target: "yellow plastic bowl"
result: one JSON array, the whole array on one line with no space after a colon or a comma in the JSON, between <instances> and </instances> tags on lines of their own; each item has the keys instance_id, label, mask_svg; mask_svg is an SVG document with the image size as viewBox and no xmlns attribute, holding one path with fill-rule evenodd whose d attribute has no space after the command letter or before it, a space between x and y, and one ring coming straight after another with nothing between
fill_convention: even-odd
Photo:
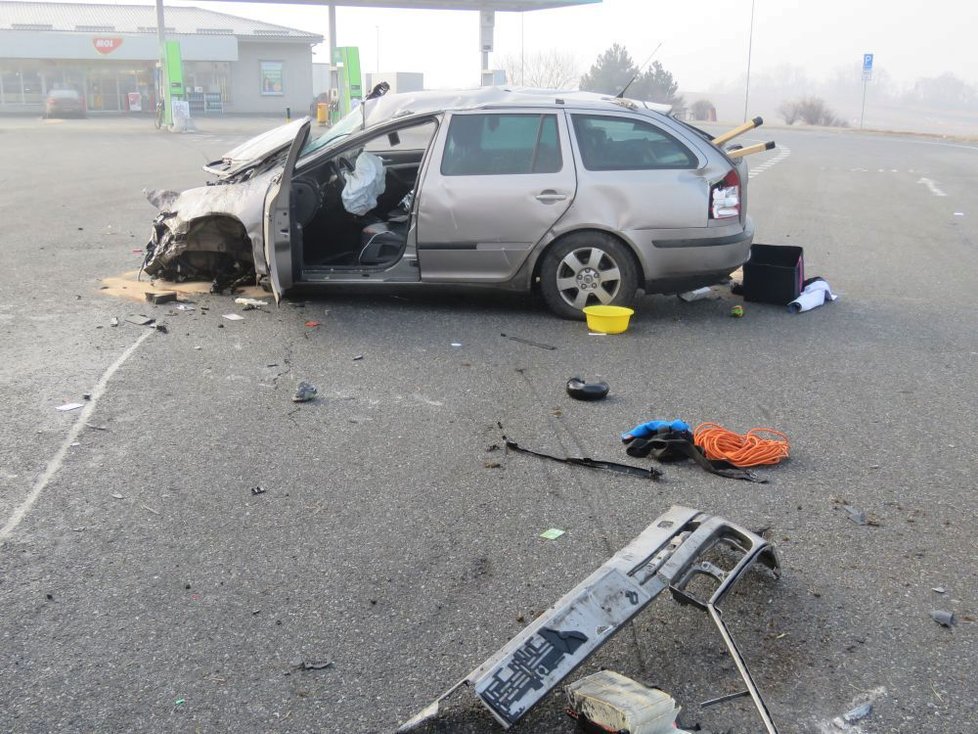
<instances>
[{"instance_id":1,"label":"yellow plastic bowl","mask_svg":"<svg viewBox=\"0 0 978 734\"><path fill-rule=\"evenodd\" d=\"M626 307L603 305L587 306L583 310L586 316L588 328L592 331L610 334L624 333L628 327L630 316L634 314L634 310Z\"/></svg>"}]
</instances>

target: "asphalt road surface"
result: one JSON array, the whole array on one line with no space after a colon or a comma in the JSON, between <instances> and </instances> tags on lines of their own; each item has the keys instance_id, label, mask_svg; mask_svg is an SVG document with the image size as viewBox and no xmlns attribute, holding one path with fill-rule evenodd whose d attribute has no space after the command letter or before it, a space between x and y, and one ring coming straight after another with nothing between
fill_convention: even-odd
<instances>
[{"instance_id":1,"label":"asphalt road surface","mask_svg":"<svg viewBox=\"0 0 978 734\"><path fill-rule=\"evenodd\" d=\"M0 119L0 401L0 730L14 732L388 732L461 678L673 504L694 507L761 531L777 544L785 572L779 581L751 571L726 604L726 615L782 732L839 732L831 720L870 699L872 715L842 730L872 734L973 734L978 718L975 502L978 360L976 261L978 143L841 131L765 130L782 148L753 158L749 197L759 242L804 246L807 276L824 276L841 298L805 315L747 302L743 319L729 318L736 296L685 303L673 297L642 297L626 335L590 337L583 325L553 319L534 298L477 292L347 291L242 313L228 296L199 296L194 312L115 298L100 290L103 278L136 268L155 212L140 195L143 187L186 188L204 180L198 166L274 122L269 120L202 121L197 135L157 132L149 120L58 120ZM702 709L699 701L740 690L739 679L706 615L663 596L577 672L609 668L669 691L683 705L683 726L750 734L762 729L748 700ZM770 425L791 437L791 459L762 472L769 484L748 484L710 475L689 464L667 465L658 484L491 450L505 433L526 446L561 454L625 461L618 434L647 419L715 421L737 431ZM491 732L499 729L469 691L460 691L435 732ZM547 734L574 731L556 692L513 730ZM571 401L563 386L574 375L608 380L612 395L598 404ZM298 406L289 398L300 379L319 386L319 400ZM124 321L139 312L167 323L167 334ZM932 610L953 611L957 624L947 629L931 619ZM549 351L501 337L502 333L554 345ZM555 541L539 537L549 527L566 531ZM332 665L302 670L300 661Z\"/></svg>"}]
</instances>

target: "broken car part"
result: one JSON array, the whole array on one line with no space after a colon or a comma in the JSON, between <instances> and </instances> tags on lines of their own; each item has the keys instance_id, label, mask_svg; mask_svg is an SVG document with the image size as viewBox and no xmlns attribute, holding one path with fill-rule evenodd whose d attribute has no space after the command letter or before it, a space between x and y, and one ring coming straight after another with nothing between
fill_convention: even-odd
<instances>
[{"instance_id":1,"label":"broken car part","mask_svg":"<svg viewBox=\"0 0 978 734\"><path fill-rule=\"evenodd\" d=\"M568 714L579 722L591 724L602 731L618 733L626 730L630 734L689 734L676 726L676 719L681 709L669 694L661 690L647 687L625 676L610 670L604 670L579 680L564 688L569 703Z\"/></svg>"},{"instance_id":2,"label":"broken car part","mask_svg":"<svg viewBox=\"0 0 978 734\"><path fill-rule=\"evenodd\" d=\"M293 402L307 402L313 400L316 396L318 391L316 387L307 381L301 381L298 385L292 399Z\"/></svg>"},{"instance_id":3,"label":"broken car part","mask_svg":"<svg viewBox=\"0 0 978 734\"><path fill-rule=\"evenodd\" d=\"M568 395L575 399L583 401L594 401L602 399L606 397L610 389L608 383L601 381L590 383L586 382L583 378L577 377L571 377L566 384L566 390Z\"/></svg>"},{"instance_id":4,"label":"broken car part","mask_svg":"<svg viewBox=\"0 0 978 734\"><path fill-rule=\"evenodd\" d=\"M536 347L547 350L557 350L555 346L531 340L517 336L501 333L500 336L516 342Z\"/></svg>"},{"instance_id":5,"label":"broken car part","mask_svg":"<svg viewBox=\"0 0 978 734\"><path fill-rule=\"evenodd\" d=\"M777 734L777 729L744 660L722 618L718 606L748 568L758 560L777 577L781 566L772 543L740 526L690 508L674 506L494 654L396 731L409 732L438 715L440 703L464 685L469 687L506 730L518 721L539 701L668 587L676 601L704 610L714 622L769 734ZM699 598L688 588L692 581L706 577L716 585L708 599Z\"/></svg>"},{"instance_id":6,"label":"broken car part","mask_svg":"<svg viewBox=\"0 0 978 734\"><path fill-rule=\"evenodd\" d=\"M522 447L515 442L508 439L504 436L505 445L506 449L576 466L609 471L616 473L636 476L640 478L656 480L662 476L662 472L653 467L646 469L634 466L583 457L558 457Z\"/></svg>"}]
</instances>

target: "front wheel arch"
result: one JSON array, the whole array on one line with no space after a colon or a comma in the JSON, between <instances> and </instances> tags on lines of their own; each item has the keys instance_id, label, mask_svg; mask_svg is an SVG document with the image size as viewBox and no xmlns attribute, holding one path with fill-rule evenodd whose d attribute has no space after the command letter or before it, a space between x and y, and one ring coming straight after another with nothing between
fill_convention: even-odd
<instances>
[{"instance_id":1,"label":"front wheel arch","mask_svg":"<svg viewBox=\"0 0 978 734\"><path fill-rule=\"evenodd\" d=\"M534 270L534 282L538 283L542 295L549 308L561 318L581 320L585 317L579 306L600 303L625 306L631 303L639 286L643 270L639 259L633 248L619 236L600 229L586 229L566 233L550 243L537 260ZM592 273L584 273L600 280L602 274L613 273L617 270L617 286L609 282L589 283L592 289L584 301L581 289L566 289L562 292L556 283L562 272L566 284L566 277L579 266L585 266L581 256L591 264L592 250L599 250L603 255Z\"/></svg>"}]
</instances>

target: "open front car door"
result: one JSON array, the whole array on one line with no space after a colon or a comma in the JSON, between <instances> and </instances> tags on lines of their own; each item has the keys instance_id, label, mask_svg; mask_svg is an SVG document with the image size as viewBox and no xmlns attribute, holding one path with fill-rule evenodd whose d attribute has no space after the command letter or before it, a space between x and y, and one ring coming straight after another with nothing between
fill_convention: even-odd
<instances>
[{"instance_id":1,"label":"open front car door","mask_svg":"<svg viewBox=\"0 0 978 734\"><path fill-rule=\"evenodd\" d=\"M270 186L265 199L263 234L264 238L264 253L272 289L276 302L280 302L283 292L294 284L294 259L292 249L294 224L291 214L291 183L297 159L309 136L311 121L307 117L303 122L289 150L284 169L276 181Z\"/></svg>"}]
</instances>

